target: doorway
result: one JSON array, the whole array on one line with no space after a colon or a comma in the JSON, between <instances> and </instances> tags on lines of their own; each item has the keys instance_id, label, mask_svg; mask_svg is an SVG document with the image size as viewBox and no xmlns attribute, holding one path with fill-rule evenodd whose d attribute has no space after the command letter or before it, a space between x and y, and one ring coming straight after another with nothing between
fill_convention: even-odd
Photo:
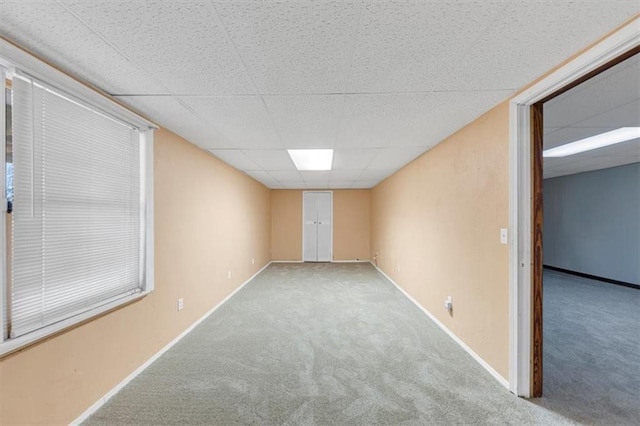
<instances>
[{"instance_id":1,"label":"doorway","mask_svg":"<svg viewBox=\"0 0 640 426\"><path fill-rule=\"evenodd\" d=\"M542 235L542 177L543 123L542 104L635 54L640 50L640 37L637 31L637 26L640 19L636 17L598 43L511 99L510 104L510 226L511 231L509 268L510 296L510 363L509 382L511 391L519 396L530 397L543 396L543 311L542 274L543 268Z\"/></svg>"},{"instance_id":2,"label":"doorway","mask_svg":"<svg viewBox=\"0 0 640 426\"><path fill-rule=\"evenodd\" d=\"M574 87L544 102L542 106L542 207L543 213L541 282L543 311L543 398L534 402L579 422L627 424L638 418L637 393L640 388L640 359L637 354L640 342L637 325L640 312L640 156L640 55L636 54L612 66Z\"/></svg>"},{"instance_id":3,"label":"doorway","mask_svg":"<svg viewBox=\"0 0 640 426\"><path fill-rule=\"evenodd\" d=\"M303 194L303 262L332 262L332 191L305 191Z\"/></svg>"}]
</instances>

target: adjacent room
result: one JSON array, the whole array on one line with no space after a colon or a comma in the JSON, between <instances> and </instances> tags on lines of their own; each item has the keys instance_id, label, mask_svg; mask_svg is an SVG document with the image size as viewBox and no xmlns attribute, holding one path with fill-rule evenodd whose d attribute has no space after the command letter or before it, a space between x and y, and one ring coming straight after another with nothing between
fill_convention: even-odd
<instances>
[{"instance_id":1,"label":"adjacent room","mask_svg":"<svg viewBox=\"0 0 640 426\"><path fill-rule=\"evenodd\" d=\"M544 318L538 309L543 290L534 279L542 276L541 247L527 243L540 228L522 231L521 205L531 217L536 205L519 186L538 164L521 142L520 121L518 98L542 96L541 84L555 85L550 93L581 79L583 83L544 104L545 149L565 148L579 139L622 128L638 129L640 10L637 0L609 2L541 1L217 1L1 0L0 5L0 127L3 199L0 223L0 424L286 424L634 424L638 417L639 281L640 138L572 157L545 159ZM544 324L544 390L541 378L542 320ZM597 73L603 64L622 57L616 67Z\"/></svg>"},{"instance_id":2,"label":"adjacent room","mask_svg":"<svg viewBox=\"0 0 640 426\"><path fill-rule=\"evenodd\" d=\"M618 424L633 423L637 417L637 392L640 388L640 328L640 55L636 54L545 103L544 108L544 245L544 396L539 403L556 411L560 410L576 420L587 423L596 420Z\"/></svg>"}]
</instances>

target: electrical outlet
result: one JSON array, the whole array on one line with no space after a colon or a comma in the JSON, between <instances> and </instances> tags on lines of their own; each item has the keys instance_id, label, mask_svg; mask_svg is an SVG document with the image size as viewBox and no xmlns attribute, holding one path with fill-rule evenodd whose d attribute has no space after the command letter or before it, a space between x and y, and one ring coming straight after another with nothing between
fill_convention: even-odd
<instances>
[{"instance_id":1,"label":"electrical outlet","mask_svg":"<svg viewBox=\"0 0 640 426\"><path fill-rule=\"evenodd\" d=\"M445 310L451 314L453 309L453 301L451 296L448 296L444 303Z\"/></svg>"},{"instance_id":2,"label":"electrical outlet","mask_svg":"<svg viewBox=\"0 0 640 426\"><path fill-rule=\"evenodd\" d=\"M400 272L400 266L401 265L397 264L397 272Z\"/></svg>"},{"instance_id":3,"label":"electrical outlet","mask_svg":"<svg viewBox=\"0 0 640 426\"><path fill-rule=\"evenodd\" d=\"M255 264L255 259L253 258L252 257L251 262L252 265Z\"/></svg>"},{"instance_id":4,"label":"electrical outlet","mask_svg":"<svg viewBox=\"0 0 640 426\"><path fill-rule=\"evenodd\" d=\"M506 228L501 228L500 231L500 240L501 244L508 244L508 229Z\"/></svg>"},{"instance_id":5,"label":"electrical outlet","mask_svg":"<svg viewBox=\"0 0 640 426\"><path fill-rule=\"evenodd\" d=\"M183 302L183 298L179 298L177 302L177 310L180 311L182 310L184 306Z\"/></svg>"},{"instance_id":6,"label":"electrical outlet","mask_svg":"<svg viewBox=\"0 0 640 426\"><path fill-rule=\"evenodd\" d=\"M228 279L231 279L232 275L231 271L228 271Z\"/></svg>"}]
</instances>

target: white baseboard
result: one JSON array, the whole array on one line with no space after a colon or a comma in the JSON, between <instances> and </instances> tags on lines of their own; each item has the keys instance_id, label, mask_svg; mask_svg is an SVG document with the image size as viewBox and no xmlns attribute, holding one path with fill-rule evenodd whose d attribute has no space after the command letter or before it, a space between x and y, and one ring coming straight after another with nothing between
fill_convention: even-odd
<instances>
[{"instance_id":1,"label":"white baseboard","mask_svg":"<svg viewBox=\"0 0 640 426\"><path fill-rule=\"evenodd\" d=\"M227 301L265 269L273 262L270 261L231 293L222 300L169 343L128 376L74 420L69 424L73 426L79 425L87 419L107 402L111 398L167 351L184 337L222 305Z\"/></svg>"},{"instance_id":2,"label":"white baseboard","mask_svg":"<svg viewBox=\"0 0 640 426\"><path fill-rule=\"evenodd\" d=\"M410 295L376 265L371 263L382 275L398 289L412 302L420 309L435 323L444 331L470 355L484 368L501 384L506 388L509 389L509 382L503 377L492 367L449 329L432 314L421 305Z\"/></svg>"},{"instance_id":3,"label":"white baseboard","mask_svg":"<svg viewBox=\"0 0 640 426\"><path fill-rule=\"evenodd\" d=\"M370 260L333 260L329 263L370 263ZM270 263L306 263L302 260L274 260ZM326 263L324 262L317 262L320 263ZM315 262L310 262L313 263L317 263Z\"/></svg>"}]
</instances>

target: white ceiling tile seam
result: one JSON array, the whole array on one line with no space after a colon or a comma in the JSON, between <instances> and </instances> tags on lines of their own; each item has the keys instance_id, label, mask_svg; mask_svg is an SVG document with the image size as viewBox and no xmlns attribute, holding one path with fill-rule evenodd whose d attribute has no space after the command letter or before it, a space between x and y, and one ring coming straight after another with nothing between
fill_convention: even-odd
<instances>
[{"instance_id":1,"label":"white ceiling tile seam","mask_svg":"<svg viewBox=\"0 0 640 426\"><path fill-rule=\"evenodd\" d=\"M154 80L152 76L142 67L135 61L129 58L124 52L105 37L88 24L70 8L61 1L59 0L55 0L65 11L80 23L102 40L102 41L108 45L123 58L144 73L150 80ZM161 82L155 81L153 82L168 92L168 88L164 86Z\"/></svg>"}]
</instances>

